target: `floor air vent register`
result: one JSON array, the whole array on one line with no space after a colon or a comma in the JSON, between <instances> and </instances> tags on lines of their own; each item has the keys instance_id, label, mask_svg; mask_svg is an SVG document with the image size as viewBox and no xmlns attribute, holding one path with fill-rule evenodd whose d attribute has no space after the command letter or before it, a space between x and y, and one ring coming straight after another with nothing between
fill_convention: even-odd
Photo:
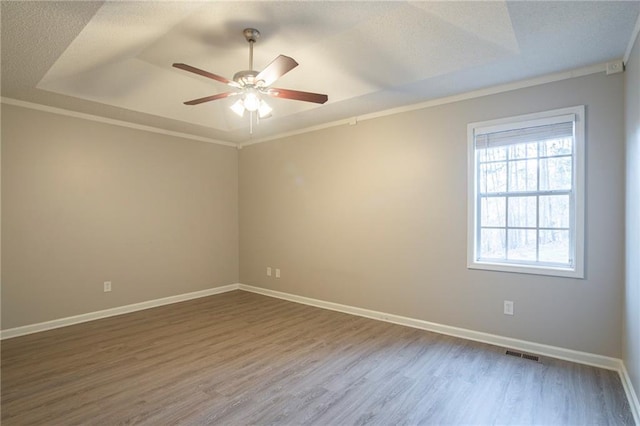
<instances>
[{"instance_id":1,"label":"floor air vent register","mask_svg":"<svg viewBox=\"0 0 640 426\"><path fill-rule=\"evenodd\" d=\"M507 355L525 359L537 362L541 362L539 360L539 356L529 354L521 353L516 351L510 350L506 350L505 354Z\"/></svg>"}]
</instances>

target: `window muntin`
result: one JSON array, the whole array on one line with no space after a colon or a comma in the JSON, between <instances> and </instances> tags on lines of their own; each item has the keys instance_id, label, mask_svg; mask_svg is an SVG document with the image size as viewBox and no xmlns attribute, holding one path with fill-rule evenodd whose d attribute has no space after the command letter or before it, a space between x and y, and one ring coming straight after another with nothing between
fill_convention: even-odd
<instances>
[{"instance_id":1,"label":"window muntin","mask_svg":"<svg viewBox=\"0 0 640 426\"><path fill-rule=\"evenodd\" d=\"M470 166L469 193L469 267L476 268L577 277L582 277L583 205L582 188L583 182L584 106L469 125L469 162Z\"/></svg>"}]
</instances>

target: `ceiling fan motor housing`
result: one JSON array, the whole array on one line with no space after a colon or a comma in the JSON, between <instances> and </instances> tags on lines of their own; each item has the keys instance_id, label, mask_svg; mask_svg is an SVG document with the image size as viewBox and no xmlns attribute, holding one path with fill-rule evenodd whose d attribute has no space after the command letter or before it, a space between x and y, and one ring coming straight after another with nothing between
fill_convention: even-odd
<instances>
[{"instance_id":1,"label":"ceiling fan motor housing","mask_svg":"<svg viewBox=\"0 0 640 426\"><path fill-rule=\"evenodd\" d=\"M239 83L244 86L251 86L258 85L255 78L258 74L258 72L253 70L243 70L245 71L240 71L234 74L233 80Z\"/></svg>"}]
</instances>

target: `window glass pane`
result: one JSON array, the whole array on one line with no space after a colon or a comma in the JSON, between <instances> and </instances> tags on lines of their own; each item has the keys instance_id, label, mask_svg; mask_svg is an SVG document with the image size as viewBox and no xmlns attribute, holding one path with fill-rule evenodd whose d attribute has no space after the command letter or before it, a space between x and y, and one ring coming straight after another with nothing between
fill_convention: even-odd
<instances>
[{"instance_id":1,"label":"window glass pane","mask_svg":"<svg viewBox=\"0 0 640 426\"><path fill-rule=\"evenodd\" d=\"M478 158L480 162L502 161L506 160L507 152L507 147L501 147L486 148L478 150Z\"/></svg>"},{"instance_id":2,"label":"window glass pane","mask_svg":"<svg viewBox=\"0 0 640 426\"><path fill-rule=\"evenodd\" d=\"M510 162L509 167L509 192L520 191L537 191L537 159L531 159L529 160L519 160Z\"/></svg>"},{"instance_id":3,"label":"window glass pane","mask_svg":"<svg viewBox=\"0 0 640 426\"><path fill-rule=\"evenodd\" d=\"M539 226L543 228L570 228L570 202L569 195L554 195L552 196L540 196L540 204L539 208L540 222Z\"/></svg>"},{"instance_id":4,"label":"window glass pane","mask_svg":"<svg viewBox=\"0 0 640 426\"><path fill-rule=\"evenodd\" d=\"M540 144L540 157L548 156L563 155L568 155L572 154L573 138L564 138L560 139L556 139L550 140L545 141Z\"/></svg>"},{"instance_id":5,"label":"window glass pane","mask_svg":"<svg viewBox=\"0 0 640 426\"><path fill-rule=\"evenodd\" d=\"M561 157L557 158L540 159L540 190L556 190L571 189L572 185L572 161L571 157Z\"/></svg>"},{"instance_id":6,"label":"window glass pane","mask_svg":"<svg viewBox=\"0 0 640 426\"><path fill-rule=\"evenodd\" d=\"M504 229L481 229L480 259L505 259L505 237L506 233Z\"/></svg>"},{"instance_id":7,"label":"window glass pane","mask_svg":"<svg viewBox=\"0 0 640 426\"><path fill-rule=\"evenodd\" d=\"M516 230L510 229L508 235L508 245L507 258L510 260L521 260L535 262L536 260L536 230Z\"/></svg>"},{"instance_id":8,"label":"window glass pane","mask_svg":"<svg viewBox=\"0 0 640 426\"><path fill-rule=\"evenodd\" d=\"M508 227L536 227L536 196L529 196L527 197L509 197L508 202Z\"/></svg>"},{"instance_id":9,"label":"window glass pane","mask_svg":"<svg viewBox=\"0 0 640 426\"><path fill-rule=\"evenodd\" d=\"M506 206L506 201L505 197L483 197L481 201L481 226L496 226L503 227L505 226Z\"/></svg>"},{"instance_id":10,"label":"window glass pane","mask_svg":"<svg viewBox=\"0 0 640 426\"><path fill-rule=\"evenodd\" d=\"M511 145L509 148L509 158L514 159L535 158L538 154L538 143L520 143L522 144Z\"/></svg>"},{"instance_id":11,"label":"window glass pane","mask_svg":"<svg viewBox=\"0 0 640 426\"><path fill-rule=\"evenodd\" d=\"M480 193L487 193L506 192L506 162L500 162L496 163L480 164Z\"/></svg>"},{"instance_id":12,"label":"window glass pane","mask_svg":"<svg viewBox=\"0 0 640 426\"><path fill-rule=\"evenodd\" d=\"M541 230L539 233L539 261L546 262L550 262L562 264L569 264L569 231L554 231Z\"/></svg>"}]
</instances>

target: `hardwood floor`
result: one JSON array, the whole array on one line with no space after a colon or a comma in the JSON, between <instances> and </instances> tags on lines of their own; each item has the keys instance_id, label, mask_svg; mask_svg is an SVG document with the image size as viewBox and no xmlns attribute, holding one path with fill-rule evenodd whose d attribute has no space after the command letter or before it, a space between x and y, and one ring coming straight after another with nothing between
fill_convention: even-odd
<instances>
[{"instance_id":1,"label":"hardwood floor","mask_svg":"<svg viewBox=\"0 0 640 426\"><path fill-rule=\"evenodd\" d=\"M164 425L177 423L186 425L295 424L339 425L364 424L507 424L574 425L599 424L633 425L633 420L619 377L615 372L543 357L539 363L506 355L501 348L239 291L223 294L2 341L1 402L3 425L132 424Z\"/></svg>"}]
</instances>

